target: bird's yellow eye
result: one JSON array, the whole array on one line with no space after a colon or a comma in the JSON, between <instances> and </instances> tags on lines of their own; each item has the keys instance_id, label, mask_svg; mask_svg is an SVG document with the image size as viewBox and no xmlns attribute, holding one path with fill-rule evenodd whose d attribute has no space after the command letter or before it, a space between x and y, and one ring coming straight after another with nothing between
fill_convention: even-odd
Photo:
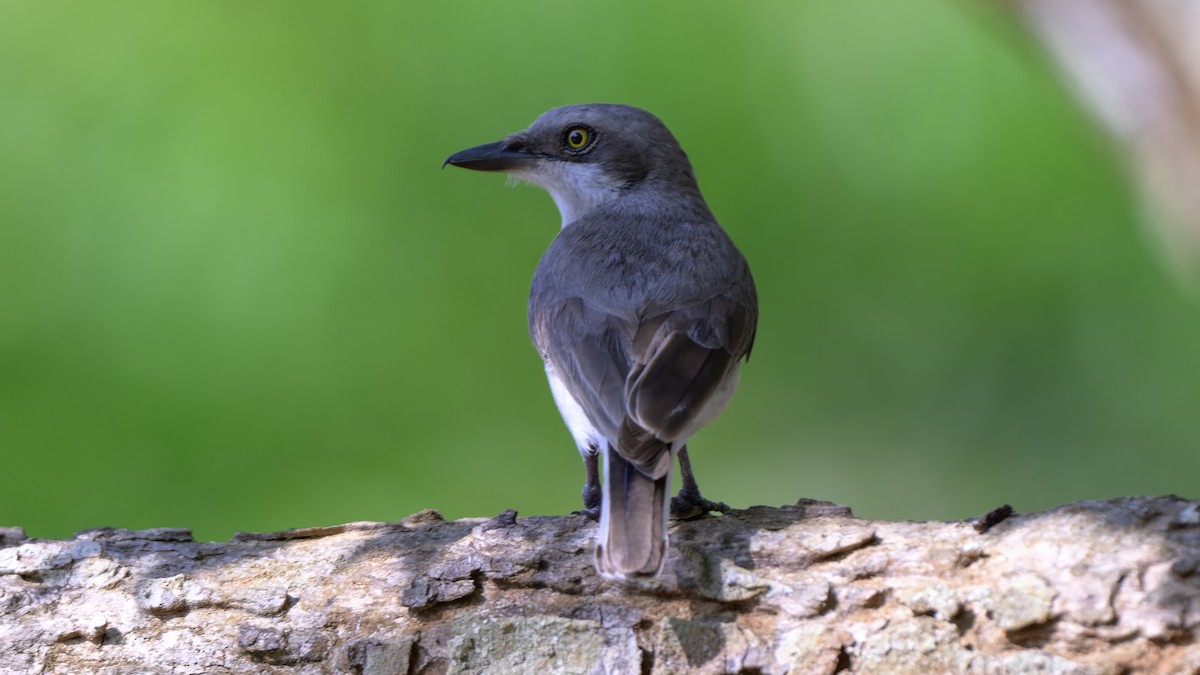
<instances>
[{"instance_id":1,"label":"bird's yellow eye","mask_svg":"<svg viewBox=\"0 0 1200 675\"><path fill-rule=\"evenodd\" d=\"M566 130L563 137L563 142L568 150L578 152L583 150L588 147L592 139L593 135L588 128L581 126L573 126Z\"/></svg>"}]
</instances>

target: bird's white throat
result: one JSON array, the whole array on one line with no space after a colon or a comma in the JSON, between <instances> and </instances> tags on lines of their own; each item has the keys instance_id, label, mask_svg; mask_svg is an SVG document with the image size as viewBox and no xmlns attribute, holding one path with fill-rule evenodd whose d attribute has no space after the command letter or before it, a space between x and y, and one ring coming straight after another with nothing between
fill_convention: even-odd
<instances>
[{"instance_id":1,"label":"bird's white throat","mask_svg":"<svg viewBox=\"0 0 1200 675\"><path fill-rule=\"evenodd\" d=\"M605 173L601 167L591 164L552 161L539 163L531 169L511 172L514 178L542 187L550 194L561 214L563 228L595 208L614 199L619 195L620 181Z\"/></svg>"}]
</instances>

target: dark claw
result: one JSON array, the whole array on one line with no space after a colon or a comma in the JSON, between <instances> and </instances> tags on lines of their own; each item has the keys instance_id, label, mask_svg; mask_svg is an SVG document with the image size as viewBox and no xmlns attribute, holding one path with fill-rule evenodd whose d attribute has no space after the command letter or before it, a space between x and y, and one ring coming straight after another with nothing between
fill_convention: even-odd
<instances>
[{"instance_id":1,"label":"dark claw","mask_svg":"<svg viewBox=\"0 0 1200 675\"><path fill-rule=\"evenodd\" d=\"M599 521L600 513L599 505L595 506L596 507L582 509L572 512L572 515L582 515L594 521Z\"/></svg>"},{"instance_id":2,"label":"dark claw","mask_svg":"<svg viewBox=\"0 0 1200 675\"><path fill-rule=\"evenodd\" d=\"M698 490L692 491L683 488L671 501L671 516L680 520L689 520L704 517L712 512L727 513L731 508L723 502L716 502L703 498Z\"/></svg>"}]
</instances>

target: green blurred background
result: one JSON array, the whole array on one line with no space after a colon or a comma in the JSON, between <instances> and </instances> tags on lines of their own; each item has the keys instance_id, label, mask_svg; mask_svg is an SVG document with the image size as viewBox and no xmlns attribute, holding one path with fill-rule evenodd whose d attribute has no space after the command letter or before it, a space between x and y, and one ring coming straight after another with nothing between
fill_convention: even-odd
<instances>
[{"instance_id":1,"label":"green blurred background","mask_svg":"<svg viewBox=\"0 0 1200 675\"><path fill-rule=\"evenodd\" d=\"M532 269L559 225L552 201L533 187L505 188L502 177L438 168L445 155L524 127L546 108L571 102L612 101L647 107L665 120L689 152L710 205L751 262L762 296L758 342L733 405L691 444L705 494L740 506L789 503L802 496L834 500L872 517L953 519L975 515L1007 501L1026 511L1078 499L1149 493L1197 495L1200 309L1168 276L1143 228L1114 151L1072 103L1037 48L1003 16L949 0L773 2L379 2L4 3L0 20L0 522L51 537L90 527L187 526L206 539L234 532L395 518L429 506L451 517L568 512L578 507L582 470L525 333L525 300Z\"/></svg>"}]
</instances>

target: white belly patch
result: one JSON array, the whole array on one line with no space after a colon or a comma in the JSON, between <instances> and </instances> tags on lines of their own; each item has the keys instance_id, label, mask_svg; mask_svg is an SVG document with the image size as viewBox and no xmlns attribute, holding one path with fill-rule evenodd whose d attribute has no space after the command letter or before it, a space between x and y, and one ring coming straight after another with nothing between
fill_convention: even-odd
<instances>
[{"instance_id":1,"label":"white belly patch","mask_svg":"<svg viewBox=\"0 0 1200 675\"><path fill-rule=\"evenodd\" d=\"M545 368L551 391L556 404L564 421L576 443L580 453L584 455L594 454L603 448L606 442L603 437L594 427L584 412L583 408L573 396L563 382L557 375L552 365L546 361Z\"/></svg>"}]
</instances>

